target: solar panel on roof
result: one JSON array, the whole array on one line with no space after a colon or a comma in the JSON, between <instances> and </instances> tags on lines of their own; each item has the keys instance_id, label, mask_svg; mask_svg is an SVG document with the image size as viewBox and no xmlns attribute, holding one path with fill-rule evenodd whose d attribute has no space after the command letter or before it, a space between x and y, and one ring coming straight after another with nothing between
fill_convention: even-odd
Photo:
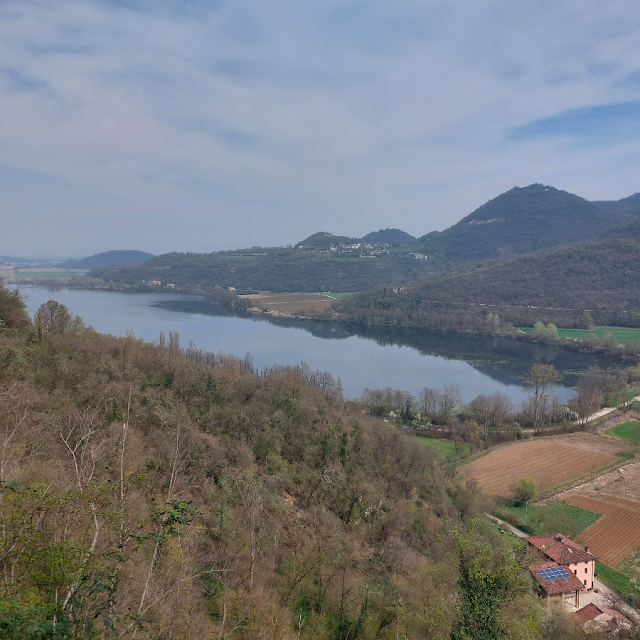
<instances>
[{"instance_id":1,"label":"solar panel on roof","mask_svg":"<svg viewBox=\"0 0 640 640\"><path fill-rule=\"evenodd\" d=\"M567 571L562 567L553 567L545 569L539 570L538 573L545 581L550 581L558 579L567 579L568 575Z\"/></svg>"}]
</instances>

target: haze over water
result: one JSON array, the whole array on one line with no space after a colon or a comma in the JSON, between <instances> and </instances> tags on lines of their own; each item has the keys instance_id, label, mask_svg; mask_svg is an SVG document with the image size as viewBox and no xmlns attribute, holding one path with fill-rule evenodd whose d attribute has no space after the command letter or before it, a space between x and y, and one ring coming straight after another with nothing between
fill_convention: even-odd
<instances>
[{"instance_id":1,"label":"haze over water","mask_svg":"<svg viewBox=\"0 0 640 640\"><path fill-rule=\"evenodd\" d=\"M505 392L516 402L524 397L522 377L534 362L553 363L565 376L565 385L574 385L577 374L594 364L605 367L612 364L604 359L597 360L563 349L482 336L470 336L446 332L378 327L278 318L236 312L212 303L204 296L164 293L116 292L36 287L22 289L28 295L27 308L32 315L41 304L52 299L66 305L71 313L77 315L100 332L122 335L132 332L137 337L156 342L161 332L178 331L183 348L192 342L202 350L228 353L242 358L249 352L258 370L275 363L294 365L304 361L313 369L325 371L342 380L347 398L356 398L366 388L400 388L416 394L424 387L440 387L451 384L458 385L466 402L481 394ZM565 397L571 392L563 387L559 393Z\"/></svg>"}]
</instances>

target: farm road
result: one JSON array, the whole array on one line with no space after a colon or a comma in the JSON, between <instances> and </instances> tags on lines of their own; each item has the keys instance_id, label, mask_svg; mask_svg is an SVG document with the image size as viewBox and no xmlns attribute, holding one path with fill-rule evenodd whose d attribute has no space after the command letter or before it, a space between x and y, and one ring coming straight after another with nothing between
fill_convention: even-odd
<instances>
[{"instance_id":1,"label":"farm road","mask_svg":"<svg viewBox=\"0 0 640 640\"><path fill-rule=\"evenodd\" d=\"M581 424L586 424L594 420L598 419L616 411L617 407L611 408L605 408L600 410L589 416L585 419L576 421L572 424L576 425ZM629 400L630 403L640 401L640 395Z\"/></svg>"}]
</instances>

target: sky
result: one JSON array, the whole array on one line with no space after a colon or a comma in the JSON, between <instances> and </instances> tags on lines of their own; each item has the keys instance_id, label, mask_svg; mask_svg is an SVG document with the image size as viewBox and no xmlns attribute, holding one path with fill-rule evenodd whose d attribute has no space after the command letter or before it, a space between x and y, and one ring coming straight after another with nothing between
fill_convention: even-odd
<instances>
[{"instance_id":1,"label":"sky","mask_svg":"<svg viewBox=\"0 0 640 640\"><path fill-rule=\"evenodd\" d=\"M159 253L293 244L319 230L356 237L389 226L417 235L448 227L490 199L513 187L540 182L592 199L620 199L640 190L640 15L636 0L539 0L534 3L497 0L268 0L1 0L0 5L0 255L80 257L112 249L136 249Z\"/></svg>"}]
</instances>

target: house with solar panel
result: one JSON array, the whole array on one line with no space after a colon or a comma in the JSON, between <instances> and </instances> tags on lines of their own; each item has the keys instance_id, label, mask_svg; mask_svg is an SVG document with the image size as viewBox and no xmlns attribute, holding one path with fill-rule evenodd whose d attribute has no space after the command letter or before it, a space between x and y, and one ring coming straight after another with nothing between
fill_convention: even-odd
<instances>
[{"instance_id":1,"label":"house with solar panel","mask_svg":"<svg viewBox=\"0 0 640 640\"><path fill-rule=\"evenodd\" d=\"M547 607L555 603L562 604L566 604L578 608L580 607L580 592L586 589L585 587L575 574L571 573L564 567L555 562L547 562L537 565L533 565L529 567L531 573L536 587L538 594L546 598L547 603Z\"/></svg>"},{"instance_id":2,"label":"house with solar panel","mask_svg":"<svg viewBox=\"0 0 640 640\"><path fill-rule=\"evenodd\" d=\"M555 562L577 577L586 589L591 590L593 586L596 556L589 552L589 547L583 547L559 533L554 535L534 536L527 538L528 545L537 549L546 560Z\"/></svg>"},{"instance_id":3,"label":"house with solar panel","mask_svg":"<svg viewBox=\"0 0 640 640\"><path fill-rule=\"evenodd\" d=\"M547 598L549 604L555 599L579 609L580 591L592 590L595 573L595 564L596 556L589 552L589 548L581 546L559 533L554 535L533 536L526 539L529 547L537 549L543 562L529 567L539 592Z\"/></svg>"}]
</instances>

